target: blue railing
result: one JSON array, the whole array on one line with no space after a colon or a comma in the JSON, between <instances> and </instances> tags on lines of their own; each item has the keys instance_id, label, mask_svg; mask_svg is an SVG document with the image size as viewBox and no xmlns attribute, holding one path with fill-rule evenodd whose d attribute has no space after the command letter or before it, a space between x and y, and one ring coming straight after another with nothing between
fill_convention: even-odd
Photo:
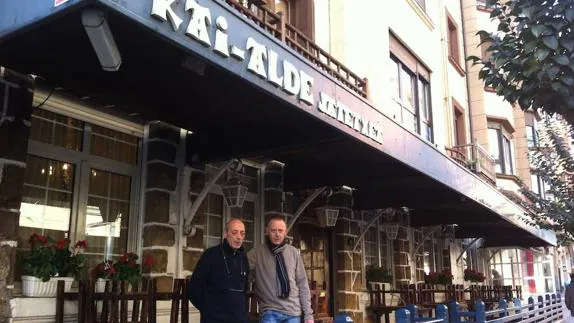
<instances>
[{"instance_id":1,"label":"blue railing","mask_svg":"<svg viewBox=\"0 0 574 323\"><path fill-rule=\"evenodd\" d=\"M395 313L395 323L410 323L414 322L435 323L449 323L449 312L447 306L440 304L436 306L435 311L435 317L420 317L419 315L417 306L412 304L407 306L404 308L398 309Z\"/></svg>"},{"instance_id":2,"label":"blue railing","mask_svg":"<svg viewBox=\"0 0 574 323\"><path fill-rule=\"evenodd\" d=\"M518 322L530 323L531 322L553 322L563 320L562 306L563 304L561 294L548 294L537 298L529 297L527 303L523 303L520 299L514 299L511 307L506 300L502 299L498 302L498 308L493 310L487 310L485 303L479 300L474 303L474 311L464 310L461 305L454 301L448 303L448 308L444 305L437 305L435 312L435 317L420 317L416 305L409 305L396 311L395 316L397 323L427 322L429 323L448 322L453 323L466 322L495 323ZM445 314L447 310L449 314Z\"/></svg>"}]
</instances>

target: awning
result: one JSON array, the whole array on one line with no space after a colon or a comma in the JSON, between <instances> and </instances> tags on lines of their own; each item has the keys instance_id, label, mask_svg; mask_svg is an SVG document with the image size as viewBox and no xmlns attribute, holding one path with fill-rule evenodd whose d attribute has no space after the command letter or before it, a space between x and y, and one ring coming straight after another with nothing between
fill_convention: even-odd
<instances>
[{"instance_id":1,"label":"awning","mask_svg":"<svg viewBox=\"0 0 574 323\"><path fill-rule=\"evenodd\" d=\"M372 209L406 205L413 209L413 225L458 224L457 237L483 237L492 243L530 247L557 243L554 233L527 226L519 218L523 211L494 188L448 157L438 149L389 119L362 97L242 15L223 0L181 0L168 9L156 10L152 17L152 0L54 0L3 0L0 4L0 64L21 72L41 75L54 85L68 89L81 97L86 96L113 104L119 109L138 114L147 120L161 120L194 132L189 147L189 162L209 162L234 157L260 157L273 158L286 163L285 189L313 188L326 185L347 185L356 189L354 195L355 209ZM122 64L118 72L104 72L82 24L82 11L87 8L103 10L122 58ZM204 31L200 25L207 21L209 25Z\"/></svg>"}]
</instances>

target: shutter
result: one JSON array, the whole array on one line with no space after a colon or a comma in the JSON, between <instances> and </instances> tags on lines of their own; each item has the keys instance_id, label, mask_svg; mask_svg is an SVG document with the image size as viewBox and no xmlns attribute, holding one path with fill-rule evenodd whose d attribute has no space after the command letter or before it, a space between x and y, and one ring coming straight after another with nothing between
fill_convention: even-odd
<instances>
[{"instance_id":1,"label":"shutter","mask_svg":"<svg viewBox=\"0 0 574 323\"><path fill-rule=\"evenodd\" d=\"M290 1L292 17L290 17L290 23L296 28L305 34L309 39L314 40L314 0L292 0Z\"/></svg>"}]
</instances>

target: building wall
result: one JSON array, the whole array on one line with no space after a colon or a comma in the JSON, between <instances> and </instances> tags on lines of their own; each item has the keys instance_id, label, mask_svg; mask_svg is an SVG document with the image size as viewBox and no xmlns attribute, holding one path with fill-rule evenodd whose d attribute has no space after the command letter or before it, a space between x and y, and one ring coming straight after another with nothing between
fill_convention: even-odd
<instances>
[{"instance_id":1,"label":"building wall","mask_svg":"<svg viewBox=\"0 0 574 323\"><path fill-rule=\"evenodd\" d=\"M373 0L343 1L315 1L315 33L317 43L327 50L357 74L369 79L369 99L373 102L375 107L399 123L391 99L394 90L390 88L389 75L389 33L393 33L431 72L430 82L434 133L434 145L443 151L445 146L451 146L453 141L453 99L457 101L468 115L466 80L448 61L447 55L446 18L447 11L454 19L458 25L460 62L464 66L461 9L456 1L428 1L427 10L423 10L414 0L386 2ZM471 138L468 132L469 122L466 122L467 138ZM325 9L330 15L324 14Z\"/></svg>"}]
</instances>

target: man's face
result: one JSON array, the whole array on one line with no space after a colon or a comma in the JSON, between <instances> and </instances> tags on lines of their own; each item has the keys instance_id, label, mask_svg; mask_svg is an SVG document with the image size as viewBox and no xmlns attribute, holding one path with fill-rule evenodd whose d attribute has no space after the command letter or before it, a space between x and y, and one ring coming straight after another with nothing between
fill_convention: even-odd
<instances>
[{"instance_id":1,"label":"man's face","mask_svg":"<svg viewBox=\"0 0 574 323\"><path fill-rule=\"evenodd\" d=\"M228 243L233 249L237 249L241 247L245 236L245 228L244 224L240 221L233 221L229 223L227 230L224 234L224 236Z\"/></svg>"},{"instance_id":2,"label":"man's face","mask_svg":"<svg viewBox=\"0 0 574 323\"><path fill-rule=\"evenodd\" d=\"M286 224L284 221L280 220L271 220L267 227L266 233L273 244L278 245L284 242L287 232Z\"/></svg>"}]
</instances>

